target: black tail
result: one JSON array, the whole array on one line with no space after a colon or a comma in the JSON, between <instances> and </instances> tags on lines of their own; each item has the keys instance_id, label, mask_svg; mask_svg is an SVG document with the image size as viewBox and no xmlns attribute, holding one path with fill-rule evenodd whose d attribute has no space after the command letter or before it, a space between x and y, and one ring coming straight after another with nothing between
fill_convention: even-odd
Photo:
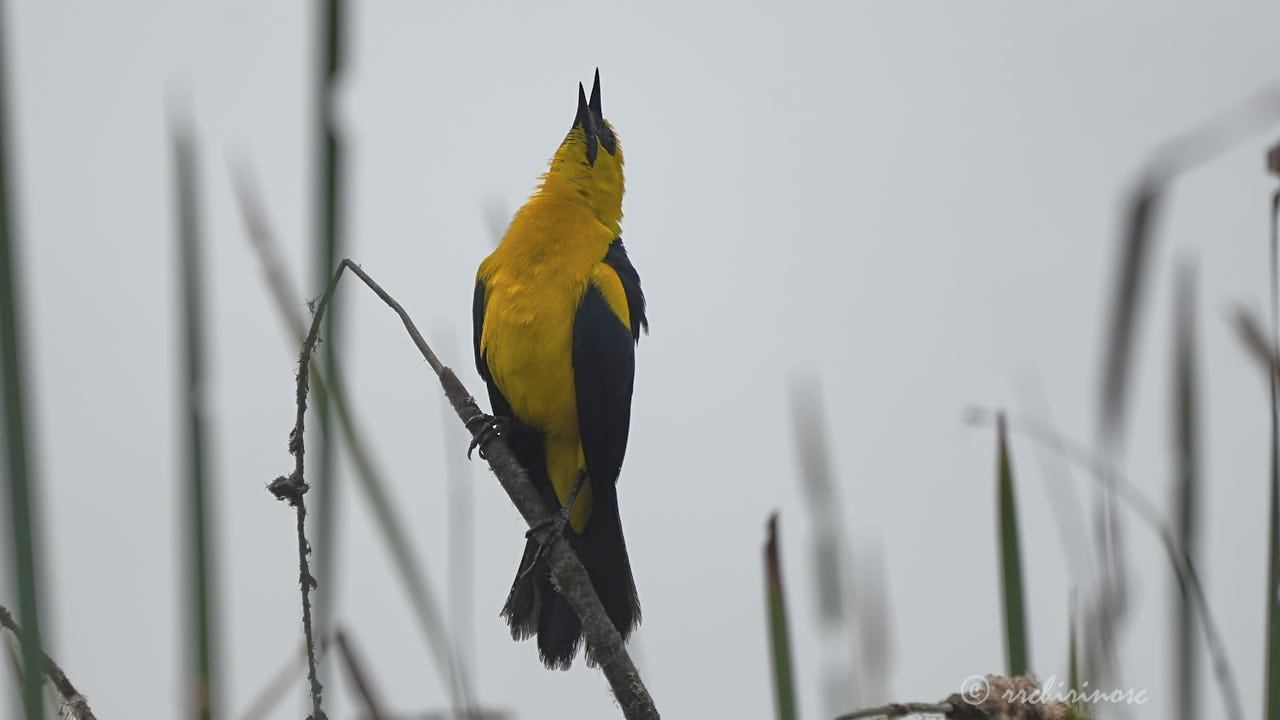
<instances>
[{"instance_id":1,"label":"black tail","mask_svg":"<svg viewBox=\"0 0 1280 720\"><path fill-rule=\"evenodd\" d=\"M581 535L566 531L589 576L607 614L625 641L640 620L639 602L622 532L615 488L611 484L601 492L593 486L593 507L591 516ZM531 539L526 545L517 576L502 612L510 627L513 638L520 640L537 634L540 659L550 669L568 669L581 641L581 623L571 607L552 587L546 560L539 560L532 570L525 572L537 551L537 542ZM594 664L592 653L587 649L587 663Z\"/></svg>"}]
</instances>

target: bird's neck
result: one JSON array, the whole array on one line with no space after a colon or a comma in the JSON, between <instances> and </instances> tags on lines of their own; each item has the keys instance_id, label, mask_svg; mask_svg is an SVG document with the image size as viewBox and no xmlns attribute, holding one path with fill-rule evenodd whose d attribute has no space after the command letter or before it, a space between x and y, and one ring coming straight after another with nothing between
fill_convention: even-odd
<instances>
[{"instance_id":1,"label":"bird's neck","mask_svg":"<svg viewBox=\"0 0 1280 720\"><path fill-rule=\"evenodd\" d=\"M558 172L554 165L545 176L537 194L550 202L565 202L579 205L585 208L602 224L608 228L616 236L621 235L620 222L623 216L621 205L623 189L620 177L615 181L607 181L592 174L583 174L571 175L566 172Z\"/></svg>"}]
</instances>

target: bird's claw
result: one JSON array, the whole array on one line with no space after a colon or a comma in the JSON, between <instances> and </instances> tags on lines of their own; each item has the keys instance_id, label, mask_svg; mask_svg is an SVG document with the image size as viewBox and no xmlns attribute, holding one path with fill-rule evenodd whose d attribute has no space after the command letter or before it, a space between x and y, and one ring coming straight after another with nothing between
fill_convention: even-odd
<instances>
[{"instance_id":1,"label":"bird's claw","mask_svg":"<svg viewBox=\"0 0 1280 720\"><path fill-rule=\"evenodd\" d=\"M569 511L568 507L563 507L548 517L530 526L525 535L526 539L535 539L538 543L538 547L532 559L524 570L520 573L517 581L522 580L545 556L552 543L558 538L563 536L569 520ZM551 528L545 539L538 537L544 530Z\"/></svg>"},{"instance_id":2,"label":"bird's claw","mask_svg":"<svg viewBox=\"0 0 1280 720\"><path fill-rule=\"evenodd\" d=\"M559 510L553 513L548 517L530 526L525 535L526 539L533 538L535 535L548 528L552 529L549 537L554 538L563 533L569 519L569 509L562 506ZM543 545L550 544L544 542Z\"/></svg>"},{"instance_id":3,"label":"bird's claw","mask_svg":"<svg viewBox=\"0 0 1280 720\"><path fill-rule=\"evenodd\" d=\"M479 449L479 458L487 459L485 445L495 437L501 437L505 432L507 419L484 414L480 414L467 423L467 427L473 434L467 453L467 458L471 459L474 452Z\"/></svg>"},{"instance_id":4,"label":"bird's claw","mask_svg":"<svg viewBox=\"0 0 1280 720\"><path fill-rule=\"evenodd\" d=\"M526 533L526 539L536 540L539 546L529 567L519 574L521 579L537 565L538 561L544 557L548 549L552 544L565 536L566 527L569 525L570 513L587 477L586 468L581 468L570 491L566 502L555 512L548 517L533 524ZM552 528L545 540L537 536L548 527Z\"/></svg>"}]
</instances>

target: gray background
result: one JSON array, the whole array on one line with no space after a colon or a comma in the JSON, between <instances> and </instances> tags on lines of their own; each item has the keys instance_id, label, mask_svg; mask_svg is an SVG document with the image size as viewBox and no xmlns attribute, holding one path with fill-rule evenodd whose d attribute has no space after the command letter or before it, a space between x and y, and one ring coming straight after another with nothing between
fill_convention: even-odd
<instances>
[{"instance_id":1,"label":"gray background","mask_svg":"<svg viewBox=\"0 0 1280 720\"><path fill-rule=\"evenodd\" d=\"M1089 439L1123 189L1155 143L1251 93L1276 75L1278 6L1189 4L841 3L754 5L361 3L348 18L349 60L340 109L349 150L348 252L401 301L474 392L481 391L468 351L473 270L493 242L485 208L516 209L571 123L577 83L601 67L604 107L627 152L624 234L649 296L652 334L640 342L632 439L619 495L645 615L636 650L657 704L669 718L767 717L771 712L760 551L766 514L780 509L803 714L823 717L808 520L799 485L786 390L796 376L822 384L847 530L861 553L882 552L894 650L886 700L934 700L956 691L964 677L1003 668L993 504L993 432L961 422L968 405L1023 407L1036 383L1065 431ZM185 95L199 133L212 333L212 384L224 709L234 718L300 642L293 517L262 485L288 469L295 347L282 330L231 194L227 158L250 159L296 280L314 294L309 255L313 20L308 2L20 2L6 12L25 291L50 649L104 718L174 718L182 691L177 305L165 96ZM1224 319L1237 302L1260 309L1267 292L1265 136L1238 147L1178 183L1164 218L1138 358L1127 473L1161 504L1168 498L1170 269L1177 254L1200 260L1206 453L1203 574L1249 709L1260 706L1263 651L1267 445L1264 382ZM466 445L457 423L443 424L438 388L391 313L355 284L345 287L348 375L361 422L438 587L446 566L444 455ZM568 674L543 671L532 644L512 644L498 613L519 557L524 528L496 482L476 463L475 637L480 698L525 717L615 717L603 678L579 663ZM383 695L402 711L443 707L446 698L363 502L345 472L336 614L358 642ZM1034 667L1065 677L1068 597L1076 585L1051 517L1061 512L1031 445L1015 443ZM1135 621L1119 642L1125 685L1151 691L1141 717L1164 717L1168 708L1169 571L1151 532L1130 522ZM336 677L327 694L335 717L352 717L350 694ZM301 716L302 683L274 717ZM1201 695L1212 715L1221 707L1211 687ZM6 573L0 601L14 602Z\"/></svg>"}]
</instances>

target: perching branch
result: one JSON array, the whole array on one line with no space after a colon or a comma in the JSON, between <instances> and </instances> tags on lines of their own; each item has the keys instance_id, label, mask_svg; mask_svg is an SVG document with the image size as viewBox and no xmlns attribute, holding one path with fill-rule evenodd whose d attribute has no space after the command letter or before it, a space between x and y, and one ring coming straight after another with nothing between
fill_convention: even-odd
<instances>
[{"instance_id":1,"label":"perching branch","mask_svg":"<svg viewBox=\"0 0 1280 720\"><path fill-rule=\"evenodd\" d=\"M96 720L84 696L76 689L56 662L46 654L44 658L45 662L45 674L51 683L64 700L65 706L75 720ZM0 626L8 630L21 641L22 635L17 624L8 609L0 604Z\"/></svg>"},{"instance_id":2,"label":"perching branch","mask_svg":"<svg viewBox=\"0 0 1280 720\"><path fill-rule=\"evenodd\" d=\"M551 577L554 585L581 620L586 642L606 678L627 720L657 720L660 716L625 648L625 644L605 612L583 566L568 544L554 537L547 551ZM307 362L320 322L344 270L348 269L357 276L400 317L413 342L438 378L449 402L464 425L469 428L484 415L453 371L441 363L400 304L354 262L344 258L316 306L311 331L304 345L299 365L297 426L290 446L298 445L296 477L302 478L301 438L306 386ZM493 437L486 446L486 461L525 520L531 527L550 518L539 494L503 440Z\"/></svg>"}]
</instances>

